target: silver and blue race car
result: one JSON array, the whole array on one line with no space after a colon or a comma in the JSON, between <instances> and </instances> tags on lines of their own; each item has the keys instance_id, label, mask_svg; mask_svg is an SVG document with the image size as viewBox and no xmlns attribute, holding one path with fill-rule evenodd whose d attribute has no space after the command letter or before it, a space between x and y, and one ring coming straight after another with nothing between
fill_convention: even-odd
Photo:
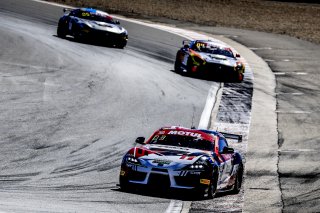
<instances>
[{"instance_id":1,"label":"silver and blue race car","mask_svg":"<svg viewBox=\"0 0 320 213\"><path fill-rule=\"evenodd\" d=\"M208 130L192 129L174 126L172 127L165 127L158 130L146 141L144 137L140 137L136 139L137 145L129 150L123 157L119 179L121 189L125 191L144 186L153 188L180 189L195 192L198 198L213 198L217 192L228 191L235 193L239 192L242 184L243 170L243 164L241 155L228 145L226 138L230 137L238 140L242 140L241 136Z\"/></svg>"},{"instance_id":2,"label":"silver and blue race car","mask_svg":"<svg viewBox=\"0 0 320 213\"><path fill-rule=\"evenodd\" d=\"M128 33L126 29L121 26L119 21L112 18L108 13L98 10L90 8L79 8L70 10L68 9L64 9L65 14L60 18L57 29L57 36L63 38L64 38L68 35L73 36L75 40L80 41L89 41L96 42L102 44L114 45L120 48L124 48L126 46L128 38Z\"/></svg>"}]
</instances>

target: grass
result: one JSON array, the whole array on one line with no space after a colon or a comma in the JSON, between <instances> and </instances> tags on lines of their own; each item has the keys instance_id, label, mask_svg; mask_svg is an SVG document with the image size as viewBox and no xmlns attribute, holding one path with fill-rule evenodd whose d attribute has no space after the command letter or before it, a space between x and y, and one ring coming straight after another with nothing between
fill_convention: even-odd
<instances>
[{"instance_id":1,"label":"grass","mask_svg":"<svg viewBox=\"0 0 320 213\"><path fill-rule=\"evenodd\" d=\"M269 32L280 34L284 34L299 38L320 44L320 4L297 3L260 0L129 0L49 0L52 1L79 7L91 7L100 9L111 13L137 17L157 17L189 22L209 26L214 26L229 27Z\"/></svg>"}]
</instances>

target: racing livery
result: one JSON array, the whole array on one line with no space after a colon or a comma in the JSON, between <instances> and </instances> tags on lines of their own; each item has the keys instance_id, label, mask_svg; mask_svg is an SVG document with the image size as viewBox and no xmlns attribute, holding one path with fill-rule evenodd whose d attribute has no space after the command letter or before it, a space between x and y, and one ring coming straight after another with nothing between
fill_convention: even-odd
<instances>
[{"instance_id":1,"label":"racing livery","mask_svg":"<svg viewBox=\"0 0 320 213\"><path fill-rule=\"evenodd\" d=\"M200 40L188 41L184 40L183 43L183 47L176 53L175 68L175 72L184 72L190 74L196 74L200 75L204 77L210 77L226 79L239 82L243 81L245 69L245 65L243 63L240 59L240 55L233 52L231 48L224 44L213 41L207 40Z\"/></svg>"},{"instance_id":2,"label":"racing livery","mask_svg":"<svg viewBox=\"0 0 320 213\"><path fill-rule=\"evenodd\" d=\"M226 138L232 138L242 140L242 136L208 130L192 129L174 126L172 127L165 127L158 130L145 142L145 137L140 137L136 139L137 145L129 150L123 157L119 179L121 189L126 190L145 185L145 186L194 191L199 198L213 198L218 191L229 191L233 193L239 193L242 184L243 168L242 158L240 154L229 147Z\"/></svg>"},{"instance_id":3,"label":"racing livery","mask_svg":"<svg viewBox=\"0 0 320 213\"><path fill-rule=\"evenodd\" d=\"M122 48L126 46L128 38L127 30L120 26L119 20L114 20L108 13L101 11L89 8L79 8L71 10L67 9L64 9L65 14L60 18L57 29L57 33L58 37L64 38L68 35L73 36L75 40L81 41L88 40L98 42L104 44L111 44L115 45L120 48Z\"/></svg>"}]
</instances>

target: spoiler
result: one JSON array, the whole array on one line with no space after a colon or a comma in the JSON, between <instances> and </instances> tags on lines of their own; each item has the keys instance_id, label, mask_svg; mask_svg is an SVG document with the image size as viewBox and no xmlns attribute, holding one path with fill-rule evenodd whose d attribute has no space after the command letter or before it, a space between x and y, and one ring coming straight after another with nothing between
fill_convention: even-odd
<instances>
[{"instance_id":1,"label":"spoiler","mask_svg":"<svg viewBox=\"0 0 320 213\"><path fill-rule=\"evenodd\" d=\"M64 13L69 12L73 9L71 8L63 8L63 11Z\"/></svg>"},{"instance_id":2,"label":"spoiler","mask_svg":"<svg viewBox=\"0 0 320 213\"><path fill-rule=\"evenodd\" d=\"M226 138L238 140L238 142L242 142L242 135L232 134L231 133L219 132Z\"/></svg>"},{"instance_id":3,"label":"spoiler","mask_svg":"<svg viewBox=\"0 0 320 213\"><path fill-rule=\"evenodd\" d=\"M183 40L182 45L185 46L189 46L191 42L190 40Z\"/></svg>"}]
</instances>

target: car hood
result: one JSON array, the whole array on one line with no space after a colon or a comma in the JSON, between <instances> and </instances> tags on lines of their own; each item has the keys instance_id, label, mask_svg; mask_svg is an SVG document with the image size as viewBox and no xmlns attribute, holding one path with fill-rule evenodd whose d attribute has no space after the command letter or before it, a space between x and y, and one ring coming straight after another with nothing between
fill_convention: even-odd
<instances>
[{"instance_id":1,"label":"car hood","mask_svg":"<svg viewBox=\"0 0 320 213\"><path fill-rule=\"evenodd\" d=\"M177 168L192 164L196 161L203 156L208 156L211 152L197 149L188 148L162 145L145 145L141 147L136 147L132 150L134 155L138 158L143 165L150 167L157 167L166 168L173 167Z\"/></svg>"},{"instance_id":2,"label":"car hood","mask_svg":"<svg viewBox=\"0 0 320 213\"><path fill-rule=\"evenodd\" d=\"M78 23L80 24L84 24L93 29L98 30L110 32L119 34L123 33L127 33L127 31L122 27L120 25L103 22L90 20L82 19L78 19Z\"/></svg>"},{"instance_id":3,"label":"car hood","mask_svg":"<svg viewBox=\"0 0 320 213\"><path fill-rule=\"evenodd\" d=\"M235 66L237 61L237 59L230 57L226 57L228 56L214 54L204 53L199 53L204 60L209 63L216 63L225 65L230 66Z\"/></svg>"}]
</instances>

